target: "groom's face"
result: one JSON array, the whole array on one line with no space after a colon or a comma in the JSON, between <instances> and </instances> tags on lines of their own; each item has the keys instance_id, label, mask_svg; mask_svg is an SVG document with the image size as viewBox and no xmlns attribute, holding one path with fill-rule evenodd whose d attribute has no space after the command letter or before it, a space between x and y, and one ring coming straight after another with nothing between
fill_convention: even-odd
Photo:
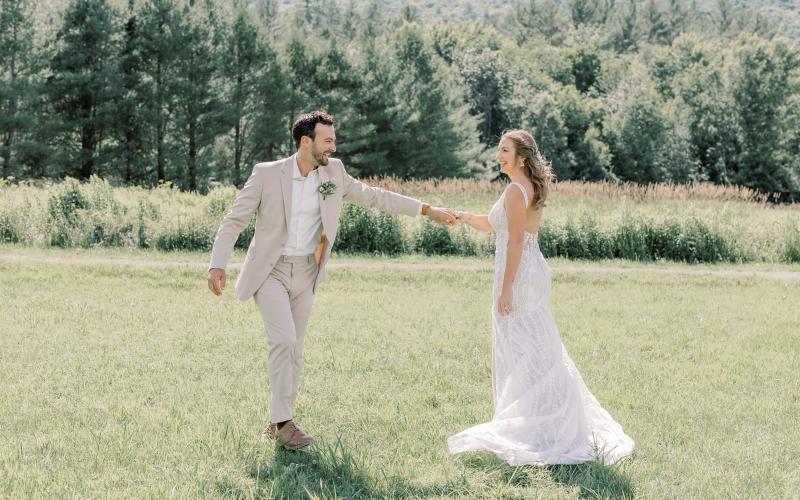
<instances>
[{"instance_id":1,"label":"groom's face","mask_svg":"<svg viewBox=\"0 0 800 500\"><path fill-rule=\"evenodd\" d=\"M324 166L328 164L329 156L336 151L335 143L336 139L334 127L330 125L326 125L317 123L315 127L315 136L311 144L311 153L318 166Z\"/></svg>"}]
</instances>

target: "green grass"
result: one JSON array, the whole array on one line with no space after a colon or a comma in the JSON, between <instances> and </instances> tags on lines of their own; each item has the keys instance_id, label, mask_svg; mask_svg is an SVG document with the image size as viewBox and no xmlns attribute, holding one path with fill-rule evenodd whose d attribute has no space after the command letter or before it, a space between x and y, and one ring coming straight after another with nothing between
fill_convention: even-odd
<instances>
[{"instance_id":1,"label":"green grass","mask_svg":"<svg viewBox=\"0 0 800 500\"><path fill-rule=\"evenodd\" d=\"M724 274L730 270L767 271L766 266L699 266L610 263L599 266L553 260L554 290L550 303L567 347L591 390L638 444L634 457L619 466L508 467L488 454L447 455L446 437L491 417L490 360L491 263L488 259L339 259L319 293L310 324L297 420L320 444L307 451L290 453L261 444L257 438L267 418L266 345L259 316L252 302L240 303L229 288L221 299L206 291L204 267L208 255L109 251L58 251L0 246L0 497L344 497L351 498L456 496L506 498L642 497L646 498L795 497L800 487L797 462L800 354L800 280ZM623 273L603 273L601 267L626 267ZM798 272L797 266L780 266L781 272Z\"/></svg>"},{"instance_id":2,"label":"green grass","mask_svg":"<svg viewBox=\"0 0 800 500\"><path fill-rule=\"evenodd\" d=\"M543 219L542 242L544 254L597 259L613 256L647 260L665 258L677 260L785 263L800 262L800 205L774 206L755 202L714 197L713 193L688 200L640 196L632 189L606 192L587 183L585 193L576 183L552 193ZM101 179L93 178L91 182L79 184L74 180L40 186L0 184L0 241L38 247L112 247L202 250L210 249L215 231L238 191L233 186L219 188L204 196L163 187L152 189L113 187ZM461 188L445 187L440 192L412 183L396 183L397 191L437 204L486 214L503 188L500 184L488 186L498 192L489 192L476 181ZM402 247L407 251L427 251L420 243L421 218L400 217L382 225L388 234L387 238L370 238L349 247L356 250L376 244L386 252ZM466 254L492 254L492 236L459 227L448 229L453 245L443 244L441 249ZM246 248L253 230L252 223L239 239L239 247ZM338 244L344 243L347 221L343 220ZM361 233L376 235L375 226L361 227Z\"/></svg>"}]
</instances>

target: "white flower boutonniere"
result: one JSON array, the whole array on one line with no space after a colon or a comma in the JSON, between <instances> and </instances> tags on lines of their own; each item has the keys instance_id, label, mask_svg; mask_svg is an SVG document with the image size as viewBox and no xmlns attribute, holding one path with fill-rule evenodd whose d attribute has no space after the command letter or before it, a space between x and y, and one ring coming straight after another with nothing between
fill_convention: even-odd
<instances>
[{"instance_id":1,"label":"white flower boutonniere","mask_svg":"<svg viewBox=\"0 0 800 500\"><path fill-rule=\"evenodd\" d=\"M321 184L318 189L318 192L323 195L323 200L325 200L327 196L335 193L336 188L336 184L330 181L328 181Z\"/></svg>"}]
</instances>

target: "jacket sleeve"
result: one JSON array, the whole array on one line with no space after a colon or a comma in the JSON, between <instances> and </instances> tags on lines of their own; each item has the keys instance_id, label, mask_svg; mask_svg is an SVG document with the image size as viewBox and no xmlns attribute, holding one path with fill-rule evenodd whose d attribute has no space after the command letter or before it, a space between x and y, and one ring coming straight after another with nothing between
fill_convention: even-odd
<instances>
[{"instance_id":1,"label":"jacket sleeve","mask_svg":"<svg viewBox=\"0 0 800 500\"><path fill-rule=\"evenodd\" d=\"M419 200L376 187L369 186L353 178L346 172L343 165L341 169L343 178L343 201L354 203L361 206L379 209L391 213L413 216L419 215L421 206L421 202Z\"/></svg>"},{"instance_id":2,"label":"jacket sleeve","mask_svg":"<svg viewBox=\"0 0 800 500\"><path fill-rule=\"evenodd\" d=\"M218 268L225 269L237 239L239 235L246 226L260 205L262 194L262 188L261 169L255 167L243 188L237 196L231 208L224 218L215 236L209 268Z\"/></svg>"}]
</instances>

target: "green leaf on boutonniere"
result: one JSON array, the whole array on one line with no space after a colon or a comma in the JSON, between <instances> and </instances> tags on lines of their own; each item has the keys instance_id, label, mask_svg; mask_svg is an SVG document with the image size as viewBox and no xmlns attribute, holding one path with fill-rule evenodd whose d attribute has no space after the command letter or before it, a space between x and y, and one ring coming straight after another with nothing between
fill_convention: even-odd
<instances>
[{"instance_id":1,"label":"green leaf on boutonniere","mask_svg":"<svg viewBox=\"0 0 800 500\"><path fill-rule=\"evenodd\" d=\"M323 199L326 199L327 195L333 195L336 189L336 184L330 181L327 181L319 185L318 192L323 195Z\"/></svg>"}]
</instances>

